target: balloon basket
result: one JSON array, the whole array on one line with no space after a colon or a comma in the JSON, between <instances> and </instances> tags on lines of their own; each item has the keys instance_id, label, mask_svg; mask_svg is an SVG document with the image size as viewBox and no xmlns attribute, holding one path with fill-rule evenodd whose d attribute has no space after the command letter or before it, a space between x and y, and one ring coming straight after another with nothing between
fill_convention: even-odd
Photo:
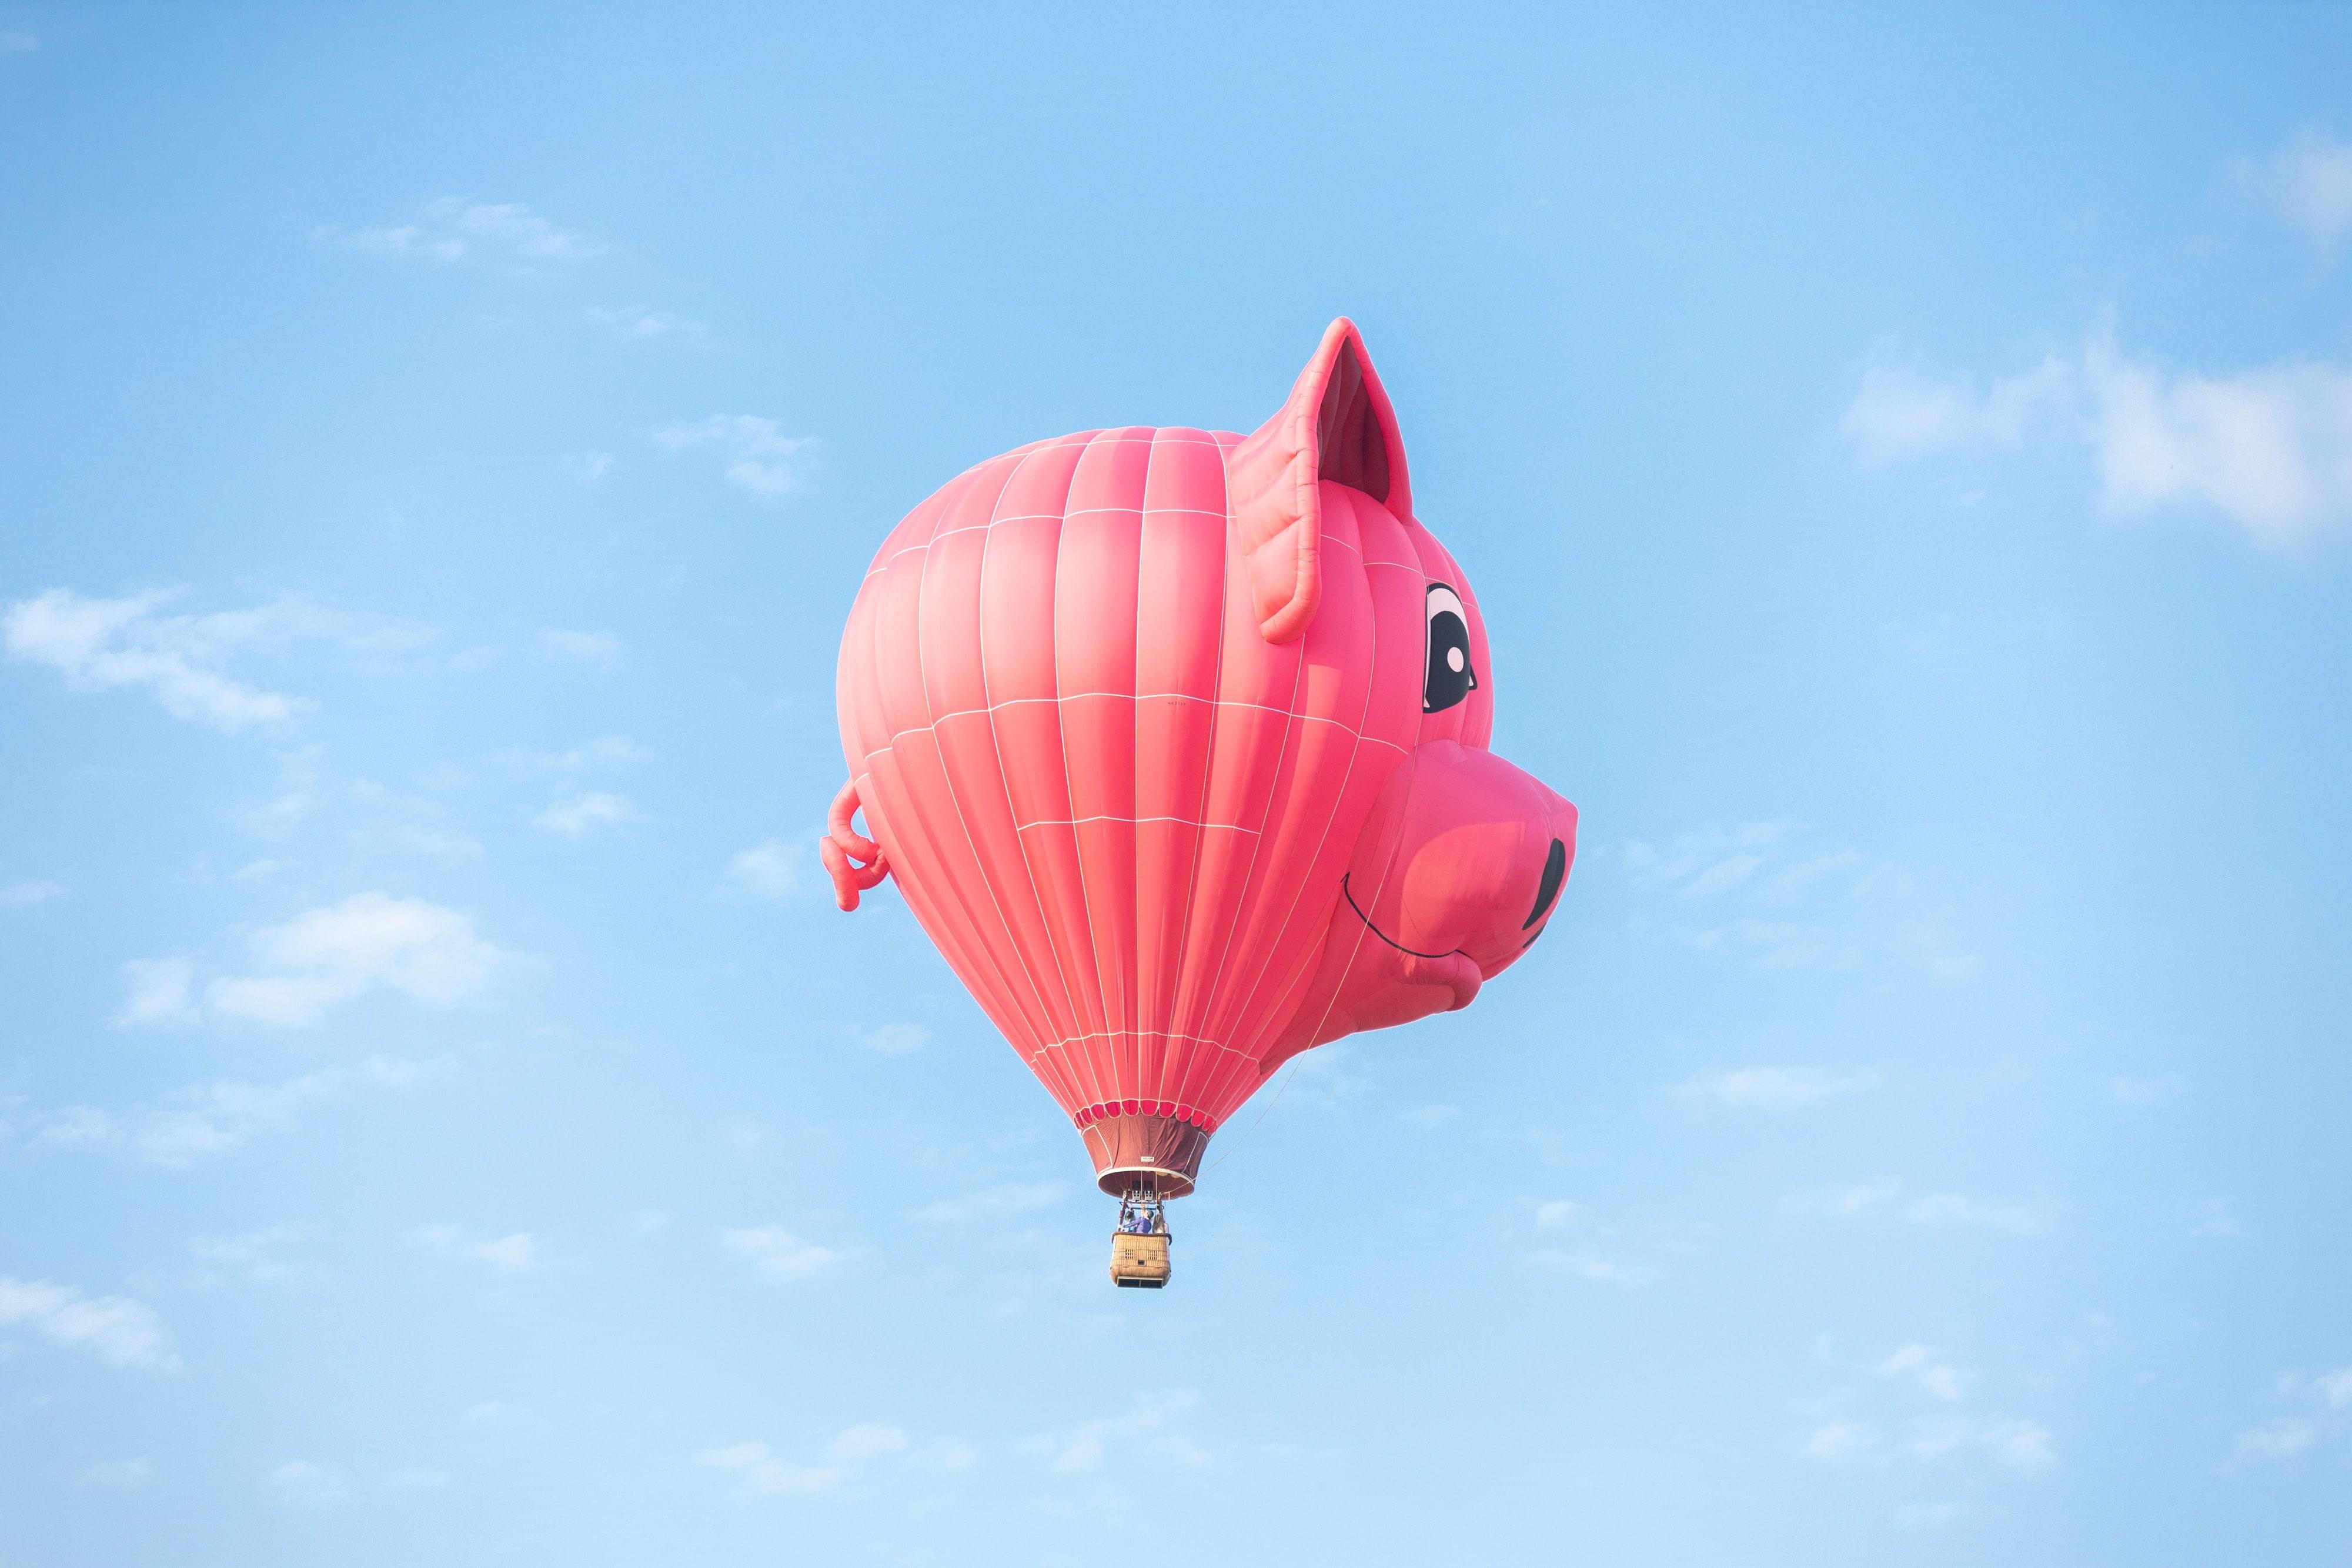
<instances>
[{"instance_id":1,"label":"balloon basket","mask_svg":"<svg viewBox=\"0 0 2352 1568\"><path fill-rule=\"evenodd\" d=\"M1170 1249L1171 1237L1164 1216L1163 1200L1154 1186L1139 1181L1122 1199L1118 1228L1114 1231L1110 1277L1119 1288L1164 1289L1171 1275Z\"/></svg>"}]
</instances>

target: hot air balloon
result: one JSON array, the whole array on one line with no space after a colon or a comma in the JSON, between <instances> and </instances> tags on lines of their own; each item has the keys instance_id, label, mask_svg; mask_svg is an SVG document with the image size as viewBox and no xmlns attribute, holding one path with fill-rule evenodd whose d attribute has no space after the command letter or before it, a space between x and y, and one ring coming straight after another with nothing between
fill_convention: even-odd
<instances>
[{"instance_id":1,"label":"hot air balloon","mask_svg":"<svg viewBox=\"0 0 2352 1568\"><path fill-rule=\"evenodd\" d=\"M1210 1139L1282 1062L1317 1044L1463 1007L1542 935L1574 857L1576 809L1487 748L1496 693L1486 629L1467 577L1416 516L1397 419L1355 325L1335 320L1279 411L1253 434L1137 426L1090 431L1028 444L968 469L916 507L882 544L851 608L839 656L836 702L848 772L819 849L845 911L887 874L943 956L1086 1141L1102 1191L1125 1200L1112 1271L1121 1283L1162 1284L1167 1275L1164 1201L1192 1193Z\"/></svg>"}]
</instances>

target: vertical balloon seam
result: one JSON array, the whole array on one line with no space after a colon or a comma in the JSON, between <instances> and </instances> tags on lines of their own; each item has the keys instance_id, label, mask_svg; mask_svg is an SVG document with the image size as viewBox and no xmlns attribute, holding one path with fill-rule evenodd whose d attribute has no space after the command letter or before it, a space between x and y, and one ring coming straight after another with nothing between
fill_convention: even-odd
<instances>
[{"instance_id":1,"label":"vertical balloon seam","mask_svg":"<svg viewBox=\"0 0 2352 1568\"><path fill-rule=\"evenodd\" d=\"M1008 1042L1066 1110L1085 1092L1065 1062L1046 1055L1042 1044L1060 1032L1052 1001L1034 972L1033 946L1023 936L1024 923L1014 919L1018 908L1007 909L1013 888L1004 871L1001 844L981 854L982 869L1003 925L1004 944L1035 1006L1035 1019L1018 1039L1008 1032ZM1001 777L1002 758L997 750L985 675L984 584L996 517L1031 449L997 460L1003 470L985 522L965 524L959 531L981 531L979 555L968 581L957 584L958 598L970 595L973 661L982 676L981 710L943 715L940 721L976 716L988 726L992 767ZM969 788L968 769L961 766L945 779L965 820L986 810L986 801ZM1014 839L1014 853L1021 853L1016 814L1007 795L1002 819Z\"/></svg>"},{"instance_id":2,"label":"vertical balloon seam","mask_svg":"<svg viewBox=\"0 0 2352 1568\"><path fill-rule=\"evenodd\" d=\"M1160 430L1150 430L1139 493L1134 497L1136 580L1133 597L1136 631L1130 662L1128 789L1129 814L1141 817L1141 796L1139 788L1141 766L1143 642L1143 557L1147 508L1152 494L1151 471L1158 455ZM1130 913L1137 941L1125 980L1130 991L1127 998L1127 1019L1136 1044L1135 1078L1139 1095L1144 1089L1143 1040L1152 1021L1141 1016L1143 1002L1140 969L1142 922L1142 824L1138 821L1129 837L1128 888L1139 905Z\"/></svg>"},{"instance_id":3,"label":"vertical balloon seam","mask_svg":"<svg viewBox=\"0 0 2352 1568\"><path fill-rule=\"evenodd\" d=\"M1082 475L1090 480L1089 458L1106 466L1116 463L1117 453L1098 454L1097 447L1122 442L1124 426L1099 432L1081 447L1071 466L1058 514L1055 545L1049 632L1056 729L1063 742L1057 749L1062 761L1064 799L1070 819L1050 824L1066 830L1069 859L1076 873L1079 901L1076 921L1066 932L1074 950L1073 972L1080 977L1089 1015L1082 1021L1078 1044L1095 1071L1108 1081L1115 1093L1118 1087L1115 1039L1105 984L1105 964L1093 917L1094 892L1088 872L1089 855L1079 811L1080 796L1071 765L1073 737L1082 739L1088 734L1082 709L1074 727L1072 703L1087 698L1086 691L1065 692L1060 623L1064 610L1088 604L1094 598L1081 588L1065 596L1062 581L1074 536L1073 517L1095 510L1076 504L1086 497L1078 486Z\"/></svg>"},{"instance_id":4,"label":"vertical balloon seam","mask_svg":"<svg viewBox=\"0 0 2352 1568\"><path fill-rule=\"evenodd\" d=\"M1275 767L1266 778L1257 812L1250 858L1243 878L1234 916L1218 956L1218 966L1210 988L1211 1007L1223 1016L1218 1019L1220 1033L1232 1022L1230 1009L1223 1007L1225 969L1233 956L1234 946L1244 935L1244 913L1248 909L1273 813L1276 787L1284 780L1283 762L1290 757L1293 738L1298 728L1297 707L1307 668L1303 634L1294 665L1292 688L1284 711L1283 742L1276 753ZM1215 1048L1224 1054L1212 1066L1202 1086L1202 1097L1214 1105L1220 1101L1234 1057L1238 1055L1227 1042L1216 1041ZM1236 1101L1234 1106L1217 1112L1220 1120L1242 1102Z\"/></svg>"},{"instance_id":5,"label":"vertical balloon seam","mask_svg":"<svg viewBox=\"0 0 2352 1568\"><path fill-rule=\"evenodd\" d=\"M1005 770L1001 735L996 716L999 706L988 667L988 648L986 579L994 553L1004 496L1012 492L1021 472L1037 453L1024 454L992 505L980 576L974 587L980 601L976 620L979 634L982 681L997 786L1005 791L1007 818L1013 824L1015 850L1036 911L1037 925L1054 962L1055 975L1062 988L1069 1029L1081 1027L1083 1017L1071 987L1070 975L1030 858L1029 846ZM1091 1062L1064 1047L1060 1063L1062 1074L1080 1095L1099 1095ZM1051 1052L1063 1042L1046 1037L1062 1033L1056 1026L1040 1033L1030 1059L1034 1072L1037 1061L1051 1061ZM1033 974L1030 981L1043 998L1043 988ZM1066 1113L1075 1113L1076 1106L1065 1106ZM1049 1022L1053 1021L1051 1008L1046 1008ZM1056 521L1057 549L1060 525Z\"/></svg>"},{"instance_id":6,"label":"vertical balloon seam","mask_svg":"<svg viewBox=\"0 0 2352 1568\"><path fill-rule=\"evenodd\" d=\"M1087 947L1078 972L1091 981L1095 1018L1106 1026L1102 1032L1107 1045L1109 1040L1108 1019L1103 1006L1102 965L1095 943L1084 846L1078 835L1077 800L1070 768L1069 741L1071 731L1067 701L1063 690L1059 623L1065 602L1061 585L1069 533L1070 502L1077 476L1094 443L1090 441L1072 468L1070 488L1066 489L1055 535L1051 621L1047 644L1051 651L1057 730L1063 741L1058 749L1062 763L1065 800L1073 816L1070 830L1072 861L1076 868L1080 903L1077 931L1084 933ZM1114 1091L1118 1088L1115 1052L1109 1063L1096 1060L1082 1038L1078 1052L1099 1075L1107 1071ZM1073 602L1082 601L1083 595L1073 594ZM1082 1030L1087 1019L1078 1019Z\"/></svg>"},{"instance_id":7,"label":"vertical balloon seam","mask_svg":"<svg viewBox=\"0 0 2352 1568\"><path fill-rule=\"evenodd\" d=\"M939 754L940 780L970 854L975 878L985 891L1009 943L1011 932L985 872L985 865L957 795L954 775L938 734L939 716L932 712L929 685L919 678L925 662L921 602L928 572L918 572L915 583L915 599L911 616L915 644L915 664L925 722L921 732L930 734L932 746ZM971 951L966 958L976 970L982 962L996 975L998 991L1016 1017L1021 1012L1014 989L1006 980L993 946L980 925L976 908L971 917ZM928 837L941 837L929 825L931 815L919 805L922 790L911 788L906 791L910 810L925 825ZM938 538L940 518L935 517L922 549L928 563L930 558L929 546ZM953 501L940 513L940 518L953 514ZM893 736L890 747L896 751L900 737ZM1053 1093L1053 1085L1045 1083L1049 1096ZM1008 1040L1021 1055L1017 1043Z\"/></svg>"},{"instance_id":8,"label":"vertical balloon seam","mask_svg":"<svg viewBox=\"0 0 2352 1568\"><path fill-rule=\"evenodd\" d=\"M1287 910L1275 925L1277 934L1289 928L1308 892L1332 831L1346 811L1349 788L1357 762L1368 742L1365 732L1378 690L1379 662L1383 640L1379 634L1378 604L1372 601L1359 523L1359 545L1350 545L1331 532L1321 535L1322 543L1342 545L1355 559L1372 629L1370 640L1372 662L1364 680L1363 700L1351 732L1351 747L1334 795L1334 811L1325 821L1313 851L1305 857L1305 868ZM1273 967L1279 942L1270 943L1257 975L1241 998L1243 1012L1256 999ZM1287 1019L1268 1018L1249 1042L1252 1061L1262 1061L1262 1053L1255 1049ZM1277 1001L1287 993L1295 980L1286 979L1276 994ZM1328 580L1329 552L1321 551ZM1311 967L1319 952L1319 945L1307 961ZM1330 913L1327 909L1324 927L1328 931ZM1353 521L1353 503L1349 501L1350 517ZM1318 508L1328 516L1328 507ZM1374 739L1370 744L1387 744Z\"/></svg>"},{"instance_id":9,"label":"vertical balloon seam","mask_svg":"<svg viewBox=\"0 0 2352 1568\"><path fill-rule=\"evenodd\" d=\"M1237 1038L1231 1047L1231 1053L1218 1063L1209 1086L1212 1102L1221 1103L1237 1085L1248 1084L1227 1109L1228 1113L1248 1099L1264 1079L1262 1071L1254 1080L1241 1070L1244 1065L1254 1068L1259 1066L1259 1056L1248 1048L1263 1036L1263 1030L1256 1034ZM1230 1010L1237 1027L1246 1028L1243 1022L1270 966L1280 935L1296 915L1298 900L1303 897L1323 841L1318 839L1317 852L1304 857L1290 857L1299 869L1291 905L1280 921L1272 923L1273 935L1256 977L1246 990L1237 989L1232 994L1235 999ZM1350 746L1348 763L1342 773L1342 789L1363 741L1360 730L1345 725L1334 716L1297 713L1299 699L1295 689L1292 704L1299 746L1294 752L1286 734L1282 760L1296 765L1303 756L1307 734L1305 724L1333 723L1349 735ZM1303 685L1311 666L1308 653L1314 629L1312 621L1299 640L1299 684ZM1291 791L1298 789L1298 770L1294 765L1291 776ZM1368 703L1373 689L1369 679L1365 686ZM1318 535L1318 544L1333 536ZM1327 820L1324 836L1327 840L1330 822ZM1276 772L1277 783L1282 776L1279 764ZM1321 552L1327 563L1329 559L1328 552ZM1245 964L1249 957L1244 954L1241 961ZM1274 868L1269 865L1269 879ZM1325 603L1332 602L1328 595Z\"/></svg>"},{"instance_id":10,"label":"vertical balloon seam","mask_svg":"<svg viewBox=\"0 0 2352 1568\"><path fill-rule=\"evenodd\" d=\"M1175 1030L1183 992L1181 981L1192 936L1192 914L1207 844L1210 790L1213 780L1218 732L1216 715L1223 683L1226 621L1231 597L1223 579L1231 570L1232 510L1224 461L1225 452L1221 450L1217 468L1221 489L1226 490L1223 503L1223 519L1218 556L1221 570L1215 656L1207 695L1211 711L1199 787L1192 799L1198 818L1192 852L1192 869L1186 882L1184 910L1178 929L1178 942L1169 1003L1169 1016L1159 1021L1167 1042L1162 1051L1160 1082L1155 1086L1156 1099L1169 1099L1168 1077L1171 1064L1179 1064ZM1180 1095L1191 1063L1191 1052L1182 1052L1175 1083ZM1216 1125L1202 1104L1190 1107L1212 1134Z\"/></svg>"}]
</instances>

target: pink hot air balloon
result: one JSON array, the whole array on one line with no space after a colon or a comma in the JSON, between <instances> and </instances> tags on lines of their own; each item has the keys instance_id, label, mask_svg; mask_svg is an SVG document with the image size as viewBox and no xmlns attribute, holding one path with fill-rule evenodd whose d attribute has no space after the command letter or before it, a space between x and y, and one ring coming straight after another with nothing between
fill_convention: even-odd
<instances>
[{"instance_id":1,"label":"pink hot air balloon","mask_svg":"<svg viewBox=\"0 0 2352 1568\"><path fill-rule=\"evenodd\" d=\"M915 508L883 544L857 595L842 643L836 693L849 775L820 847L844 910L888 873L952 967L1085 1137L1104 1191L1173 1198L1191 1192L1209 1138L1289 1056L1350 1033L1461 1008L1541 935L1573 858L1577 811L1564 798L1487 750L1496 692L1485 630L1469 581L1413 512L1405 454L1391 404L1352 322L1335 320L1281 410L1251 436L1187 428L1109 428L1029 444L965 471Z\"/></svg>"}]
</instances>

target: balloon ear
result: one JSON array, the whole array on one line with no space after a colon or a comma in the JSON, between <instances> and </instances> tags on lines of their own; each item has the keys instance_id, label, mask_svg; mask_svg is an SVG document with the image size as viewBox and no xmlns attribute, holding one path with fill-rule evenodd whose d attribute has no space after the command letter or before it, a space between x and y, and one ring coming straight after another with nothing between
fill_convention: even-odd
<instances>
[{"instance_id":1,"label":"balloon ear","mask_svg":"<svg viewBox=\"0 0 2352 1568\"><path fill-rule=\"evenodd\" d=\"M1407 523L1412 517L1404 453L1391 407L1353 322L1343 317L1332 322L1282 410L1226 455L1228 500L1262 632L1270 643L1285 643L1303 633L1319 604L1321 529L1318 481L1328 481L1359 489Z\"/></svg>"}]
</instances>

